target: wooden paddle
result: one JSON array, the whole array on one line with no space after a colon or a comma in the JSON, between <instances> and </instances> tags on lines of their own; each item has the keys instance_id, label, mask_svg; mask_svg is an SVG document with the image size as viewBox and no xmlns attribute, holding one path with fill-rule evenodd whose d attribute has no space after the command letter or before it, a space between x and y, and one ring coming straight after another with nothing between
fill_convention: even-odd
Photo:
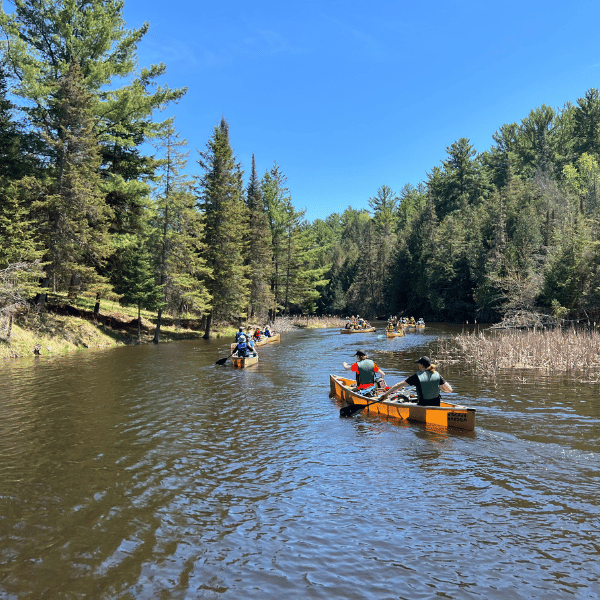
<instances>
[{"instance_id":1,"label":"wooden paddle","mask_svg":"<svg viewBox=\"0 0 600 600\"><path fill-rule=\"evenodd\" d=\"M359 405L355 404L347 405L340 409L340 417L347 417L352 416L373 404L381 402L389 396L390 392L388 391L381 396L376 400L363 405ZM403 394L399 393L398 396L404 398L407 402L409 399L409 397Z\"/></svg>"}]
</instances>

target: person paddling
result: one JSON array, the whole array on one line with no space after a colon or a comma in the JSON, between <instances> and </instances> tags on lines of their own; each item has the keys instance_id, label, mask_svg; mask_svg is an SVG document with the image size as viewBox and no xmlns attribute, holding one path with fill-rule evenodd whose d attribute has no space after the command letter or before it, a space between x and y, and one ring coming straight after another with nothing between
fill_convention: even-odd
<instances>
[{"instance_id":1,"label":"person paddling","mask_svg":"<svg viewBox=\"0 0 600 600\"><path fill-rule=\"evenodd\" d=\"M253 344L251 340L247 339L245 335L241 335L238 342L233 354L235 353L238 357L242 357L247 358L256 354Z\"/></svg>"},{"instance_id":2,"label":"person paddling","mask_svg":"<svg viewBox=\"0 0 600 600\"><path fill-rule=\"evenodd\" d=\"M357 361L351 365L345 362L343 364L345 370L350 370L356 373L357 391L365 390L372 387L375 382L375 374L379 373L382 379L385 375L385 374L374 361L370 360L365 352L361 350L357 350L355 354Z\"/></svg>"},{"instance_id":3,"label":"person paddling","mask_svg":"<svg viewBox=\"0 0 600 600\"><path fill-rule=\"evenodd\" d=\"M451 386L437 371L435 365L432 364L430 358L426 356L422 356L415 362L418 367L418 372L404 380L390 387L379 399L382 400L390 395L394 392L406 386L415 386L416 388L419 405L430 406L440 406L440 390L450 393L453 391Z\"/></svg>"}]
</instances>

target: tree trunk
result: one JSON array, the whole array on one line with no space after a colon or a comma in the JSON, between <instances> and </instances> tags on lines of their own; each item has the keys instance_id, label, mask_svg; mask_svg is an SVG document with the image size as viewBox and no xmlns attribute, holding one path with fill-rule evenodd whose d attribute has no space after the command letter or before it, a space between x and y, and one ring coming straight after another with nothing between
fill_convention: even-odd
<instances>
[{"instance_id":1,"label":"tree trunk","mask_svg":"<svg viewBox=\"0 0 600 600\"><path fill-rule=\"evenodd\" d=\"M138 304L138 332L137 343L141 345L141 306L142 305Z\"/></svg>"},{"instance_id":2,"label":"tree trunk","mask_svg":"<svg viewBox=\"0 0 600 600\"><path fill-rule=\"evenodd\" d=\"M160 332L162 317L162 308L160 308L159 310L158 308L157 318L157 322L153 340L153 343L158 344L160 340Z\"/></svg>"},{"instance_id":3,"label":"tree trunk","mask_svg":"<svg viewBox=\"0 0 600 600\"><path fill-rule=\"evenodd\" d=\"M203 339L210 339L210 329L212 321L212 313L208 313L207 315L205 332L203 336Z\"/></svg>"},{"instance_id":4,"label":"tree trunk","mask_svg":"<svg viewBox=\"0 0 600 600\"><path fill-rule=\"evenodd\" d=\"M97 319L99 315L100 307L100 293L98 293L96 297L96 301L93 312L95 320L96 319Z\"/></svg>"},{"instance_id":5,"label":"tree trunk","mask_svg":"<svg viewBox=\"0 0 600 600\"><path fill-rule=\"evenodd\" d=\"M14 317L12 312L9 315L9 319L7 332L6 339L7 343L10 340L12 332L13 320Z\"/></svg>"}]
</instances>

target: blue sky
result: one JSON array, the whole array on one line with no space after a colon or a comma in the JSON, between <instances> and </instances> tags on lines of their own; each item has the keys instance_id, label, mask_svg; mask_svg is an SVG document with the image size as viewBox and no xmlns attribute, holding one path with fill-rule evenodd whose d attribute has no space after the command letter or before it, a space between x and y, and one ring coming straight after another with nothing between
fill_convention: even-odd
<instances>
[{"instance_id":1,"label":"blue sky","mask_svg":"<svg viewBox=\"0 0 600 600\"><path fill-rule=\"evenodd\" d=\"M305 210L309 221L351 208L364 209L382 184L399 193L405 184L417 185L447 156L446 148L461 137L468 138L479 153L493 145L492 135L505 123L520 122L533 109L544 104L559 109L583 96L588 88L600 88L600 2L510 1L491 3L477 1L367 2L329 0L274 2L269 0L205 2L194 0L125 0L125 18L129 29L148 21L151 28L137 49L141 67L164 61L168 71L160 82L171 87L188 87L188 94L164 116L176 115L176 126L189 144L191 172L199 173L195 161L222 116L228 120L232 147L248 176L254 152L259 177L277 161L288 182L295 208Z\"/></svg>"}]
</instances>

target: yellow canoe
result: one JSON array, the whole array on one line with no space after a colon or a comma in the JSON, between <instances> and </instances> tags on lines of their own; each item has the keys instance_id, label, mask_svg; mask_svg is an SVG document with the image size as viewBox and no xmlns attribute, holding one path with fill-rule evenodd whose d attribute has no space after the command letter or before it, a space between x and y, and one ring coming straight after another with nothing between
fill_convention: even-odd
<instances>
[{"instance_id":1,"label":"yellow canoe","mask_svg":"<svg viewBox=\"0 0 600 600\"><path fill-rule=\"evenodd\" d=\"M404 336L404 332L402 331L392 331L386 330L386 337L389 338L399 337Z\"/></svg>"},{"instance_id":2,"label":"yellow canoe","mask_svg":"<svg viewBox=\"0 0 600 600\"><path fill-rule=\"evenodd\" d=\"M392 396L380 402L374 402L375 398L368 398L357 393L350 388L356 384L354 380L330 374L330 388L329 397L338 399L347 404L370 405L363 410L395 418L420 422L445 428L450 427L470 431L475 429L475 409L442 401L440 407L430 406L419 406L415 403L403 401L403 399Z\"/></svg>"},{"instance_id":3,"label":"yellow canoe","mask_svg":"<svg viewBox=\"0 0 600 600\"><path fill-rule=\"evenodd\" d=\"M253 356L249 357L240 357L232 356L232 366L235 368L245 368L253 365L258 362L258 353Z\"/></svg>"},{"instance_id":4,"label":"yellow canoe","mask_svg":"<svg viewBox=\"0 0 600 600\"><path fill-rule=\"evenodd\" d=\"M361 329L341 329L340 333L344 334L361 333L369 332L373 332L377 329L374 327L369 327L371 328Z\"/></svg>"}]
</instances>

